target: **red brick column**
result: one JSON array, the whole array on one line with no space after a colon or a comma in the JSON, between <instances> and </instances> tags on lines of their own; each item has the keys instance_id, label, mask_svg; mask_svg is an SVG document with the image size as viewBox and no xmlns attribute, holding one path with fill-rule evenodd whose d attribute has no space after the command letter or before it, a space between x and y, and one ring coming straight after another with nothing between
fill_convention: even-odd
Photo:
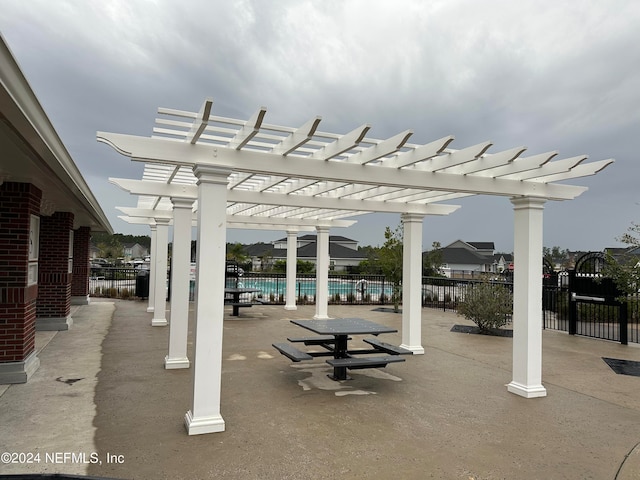
<instances>
[{"instance_id":1,"label":"red brick column","mask_svg":"<svg viewBox=\"0 0 640 480\"><path fill-rule=\"evenodd\" d=\"M67 330L72 323L70 315L71 297L71 286L70 257L72 253L70 246L74 215L68 212L57 212L52 215L41 217L40 234L40 247L38 285L38 294L36 316L36 329L41 330Z\"/></svg>"},{"instance_id":2,"label":"red brick column","mask_svg":"<svg viewBox=\"0 0 640 480\"><path fill-rule=\"evenodd\" d=\"M90 235L91 231L89 227L81 227L74 231L73 248L73 265L71 291L71 305L87 305L89 301L90 247Z\"/></svg>"},{"instance_id":3,"label":"red brick column","mask_svg":"<svg viewBox=\"0 0 640 480\"><path fill-rule=\"evenodd\" d=\"M38 294L37 277L37 240L30 237L33 216L37 228L42 192L31 184L7 182L0 185L0 384L13 383L24 383L40 364L35 351L36 300ZM31 280L29 276L30 240L33 240L32 271Z\"/></svg>"}]
</instances>

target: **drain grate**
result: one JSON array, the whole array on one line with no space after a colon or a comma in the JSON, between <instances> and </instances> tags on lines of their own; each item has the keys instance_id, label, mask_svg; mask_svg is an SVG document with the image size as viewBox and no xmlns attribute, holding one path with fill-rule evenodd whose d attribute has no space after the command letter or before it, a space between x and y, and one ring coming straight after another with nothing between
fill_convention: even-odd
<instances>
[{"instance_id":1,"label":"drain grate","mask_svg":"<svg viewBox=\"0 0 640 480\"><path fill-rule=\"evenodd\" d=\"M636 361L627 360L610 358L606 357L602 357L602 358L616 374L628 375L633 376L640 376L640 362Z\"/></svg>"}]
</instances>

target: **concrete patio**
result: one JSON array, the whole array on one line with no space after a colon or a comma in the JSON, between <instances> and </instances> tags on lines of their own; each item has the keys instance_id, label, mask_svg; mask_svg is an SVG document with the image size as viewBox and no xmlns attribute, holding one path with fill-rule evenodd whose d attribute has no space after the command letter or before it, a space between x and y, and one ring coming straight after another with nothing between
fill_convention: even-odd
<instances>
[{"instance_id":1,"label":"concrete patio","mask_svg":"<svg viewBox=\"0 0 640 480\"><path fill-rule=\"evenodd\" d=\"M153 327L144 302L94 299L91 304L73 311L74 325L68 332L38 332L41 366L27 384L0 387L0 452L40 453L40 461L28 464L0 464L0 474L64 473L126 479L168 478L319 479L347 478L538 479L628 479L640 477L640 378L615 374L601 357L640 361L640 348L545 331L543 335L543 382L549 396L530 400L508 393L505 385L511 381L512 339L450 332L452 325L469 323L454 313L423 308L422 338L426 354L407 358L406 363L390 364L386 369L352 371L352 381L334 382L325 377L330 368L322 359L294 365L270 346L302 331L287 320L312 317L313 306L299 306L296 311L286 311L280 306L257 306L231 318L231 308L225 310L221 409L226 425L226 432L188 437L182 419L190 406L192 370L164 370L169 327ZM365 306L329 306L330 316L362 317L400 329L402 316ZM383 336L390 343L400 344L400 333Z\"/></svg>"}]
</instances>

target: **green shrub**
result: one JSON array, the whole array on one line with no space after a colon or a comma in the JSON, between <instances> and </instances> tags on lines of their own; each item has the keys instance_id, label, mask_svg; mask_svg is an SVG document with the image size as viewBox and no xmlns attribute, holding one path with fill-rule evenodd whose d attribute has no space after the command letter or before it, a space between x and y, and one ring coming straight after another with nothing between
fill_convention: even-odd
<instances>
[{"instance_id":1,"label":"green shrub","mask_svg":"<svg viewBox=\"0 0 640 480\"><path fill-rule=\"evenodd\" d=\"M458 313L467 319L472 321L482 330L488 330L501 327L509 323L513 309L513 297L508 288L503 285L491 283L488 281L483 281L478 283L472 284L466 287L462 301L458 306Z\"/></svg>"}]
</instances>

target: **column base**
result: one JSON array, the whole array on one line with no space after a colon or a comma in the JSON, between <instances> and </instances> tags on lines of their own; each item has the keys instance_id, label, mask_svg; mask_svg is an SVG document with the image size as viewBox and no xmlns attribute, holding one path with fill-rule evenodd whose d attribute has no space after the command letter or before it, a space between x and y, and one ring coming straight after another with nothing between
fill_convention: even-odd
<instances>
[{"instance_id":1,"label":"column base","mask_svg":"<svg viewBox=\"0 0 640 480\"><path fill-rule=\"evenodd\" d=\"M292 311L297 310L297 306L295 305L285 305L284 308L284 310Z\"/></svg>"},{"instance_id":2,"label":"column base","mask_svg":"<svg viewBox=\"0 0 640 480\"><path fill-rule=\"evenodd\" d=\"M541 385L530 386L526 386L513 381L507 385L507 390L511 393L521 396L525 398L532 398L545 397L547 394L545 387Z\"/></svg>"},{"instance_id":3,"label":"column base","mask_svg":"<svg viewBox=\"0 0 640 480\"><path fill-rule=\"evenodd\" d=\"M146 308L147 313L153 313L154 311L154 307L147 307L147 310Z\"/></svg>"},{"instance_id":4,"label":"column base","mask_svg":"<svg viewBox=\"0 0 640 480\"><path fill-rule=\"evenodd\" d=\"M400 347L408 350L412 351L414 355L424 355L425 353L424 347L420 346L421 345L415 346L411 346L403 344L401 344Z\"/></svg>"},{"instance_id":5,"label":"column base","mask_svg":"<svg viewBox=\"0 0 640 480\"><path fill-rule=\"evenodd\" d=\"M314 315L312 318L316 320L327 320L333 318L327 315L321 314L316 314L318 315Z\"/></svg>"},{"instance_id":6,"label":"column base","mask_svg":"<svg viewBox=\"0 0 640 480\"><path fill-rule=\"evenodd\" d=\"M40 359L37 357L36 352L32 352L24 361L16 362L0 363L0 384L11 384L26 383L31 376L40 367Z\"/></svg>"},{"instance_id":7,"label":"column base","mask_svg":"<svg viewBox=\"0 0 640 480\"><path fill-rule=\"evenodd\" d=\"M225 423L221 415L197 418L195 419L190 409L185 416L185 426L189 435L197 435L201 434L221 432L225 431Z\"/></svg>"},{"instance_id":8,"label":"column base","mask_svg":"<svg viewBox=\"0 0 640 480\"><path fill-rule=\"evenodd\" d=\"M71 316L65 317L41 318L36 318L36 331L65 331L69 329L73 323L73 320Z\"/></svg>"},{"instance_id":9,"label":"column base","mask_svg":"<svg viewBox=\"0 0 640 480\"><path fill-rule=\"evenodd\" d=\"M86 296L82 295L83 296L72 296L71 299L71 305L89 305L90 303L90 296L87 294Z\"/></svg>"},{"instance_id":10,"label":"column base","mask_svg":"<svg viewBox=\"0 0 640 480\"><path fill-rule=\"evenodd\" d=\"M190 367L190 362L187 357L179 358L169 358L169 356L165 356L165 369L186 369Z\"/></svg>"},{"instance_id":11,"label":"column base","mask_svg":"<svg viewBox=\"0 0 640 480\"><path fill-rule=\"evenodd\" d=\"M163 326L167 326L168 324L168 322L166 318L153 318L151 322L151 325L155 327Z\"/></svg>"}]
</instances>

